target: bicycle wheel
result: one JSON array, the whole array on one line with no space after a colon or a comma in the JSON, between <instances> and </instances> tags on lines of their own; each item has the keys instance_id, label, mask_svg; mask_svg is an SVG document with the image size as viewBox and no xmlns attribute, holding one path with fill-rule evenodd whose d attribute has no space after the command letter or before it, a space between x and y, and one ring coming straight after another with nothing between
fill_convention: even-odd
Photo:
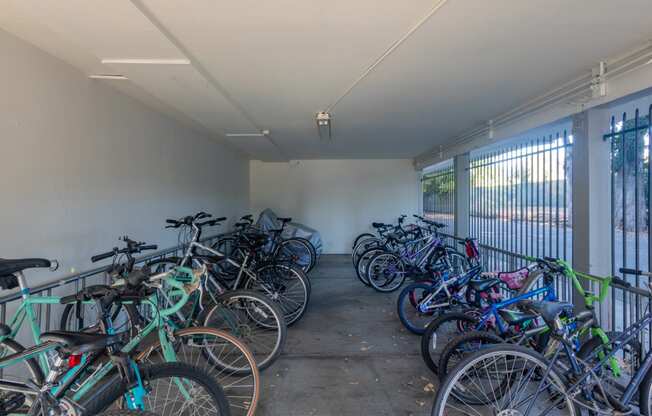
<instances>
[{"instance_id":1,"label":"bicycle wheel","mask_svg":"<svg viewBox=\"0 0 652 416\"><path fill-rule=\"evenodd\" d=\"M198 415L215 416L230 416L229 404L219 384L208 374L202 369L183 363L176 362L159 364L148 366L139 366L141 380L147 393L144 399L145 410L150 411L160 416ZM132 388L119 376L115 373L96 394L89 393L82 402L88 415L99 414L105 410L127 408L122 398Z\"/></svg>"},{"instance_id":2,"label":"bicycle wheel","mask_svg":"<svg viewBox=\"0 0 652 416\"><path fill-rule=\"evenodd\" d=\"M369 263L372 258L378 254L387 252L382 248L371 248L363 253L359 258L355 266L356 275L361 282L366 286L371 286L368 280L367 273L367 268Z\"/></svg>"},{"instance_id":3,"label":"bicycle wheel","mask_svg":"<svg viewBox=\"0 0 652 416\"><path fill-rule=\"evenodd\" d=\"M491 414L496 415L537 415L541 414L578 416L582 413L575 405L567 391L562 379L554 368L549 368L548 362L539 354L524 347L510 344L500 345L476 352L462 360L450 373L438 390L431 413L432 416L477 415Z\"/></svg>"},{"instance_id":4,"label":"bicycle wheel","mask_svg":"<svg viewBox=\"0 0 652 416\"><path fill-rule=\"evenodd\" d=\"M221 386L229 403L232 416L253 416L256 411L260 395L260 376L254 357L245 344L230 334L213 328L201 327L192 327L177 331L172 335L171 340L177 360L202 369L216 379ZM155 342L147 347L136 357L136 361L143 361L147 363L160 363L166 361L163 354L159 338Z\"/></svg>"},{"instance_id":5,"label":"bicycle wheel","mask_svg":"<svg viewBox=\"0 0 652 416\"><path fill-rule=\"evenodd\" d=\"M376 237L361 240L353 249L352 254L352 259L354 267L357 267L359 261L363 254L367 251L371 249L375 249L383 247L384 243L383 239Z\"/></svg>"},{"instance_id":6,"label":"bicycle wheel","mask_svg":"<svg viewBox=\"0 0 652 416\"><path fill-rule=\"evenodd\" d=\"M372 258L367 267L367 278L374 289L380 292L391 292L396 290L402 285L406 278L404 265L400 257L392 253L381 253Z\"/></svg>"},{"instance_id":7,"label":"bicycle wheel","mask_svg":"<svg viewBox=\"0 0 652 416\"><path fill-rule=\"evenodd\" d=\"M462 254L451 249L447 249L444 255L431 259L431 264L434 270L439 270L445 268L454 276L457 276L465 273L471 268L467 258Z\"/></svg>"},{"instance_id":8,"label":"bicycle wheel","mask_svg":"<svg viewBox=\"0 0 652 416\"><path fill-rule=\"evenodd\" d=\"M65 305L60 322L60 329L67 331L80 331L99 324L100 317L95 303L84 303L79 305L81 320L77 315L77 303L70 303ZM111 312L112 322L113 328L116 333L129 331L132 337L137 334L140 323L139 313L133 304L113 304Z\"/></svg>"},{"instance_id":9,"label":"bicycle wheel","mask_svg":"<svg viewBox=\"0 0 652 416\"><path fill-rule=\"evenodd\" d=\"M236 290L224 294L218 297L218 304L208 309L202 319L205 326L224 330L242 341L251 351L260 370L266 368L276 360L281 352L285 343L287 331L287 327L283 314L274 302L256 292L245 290Z\"/></svg>"},{"instance_id":10,"label":"bicycle wheel","mask_svg":"<svg viewBox=\"0 0 652 416\"><path fill-rule=\"evenodd\" d=\"M478 331L473 331L457 336L448 342L442 352L437 366L439 379L443 382L451 370L459 364L465 357L474 352L479 351L488 347L505 342L502 338L497 335L490 332Z\"/></svg>"},{"instance_id":11,"label":"bicycle wheel","mask_svg":"<svg viewBox=\"0 0 652 416\"><path fill-rule=\"evenodd\" d=\"M3 375L3 379L9 381L25 382L29 379L33 381L39 386L43 384L45 378L37 360L34 358L22 361L18 364L4 369ZM28 408L32 405L36 397L17 392L3 391L0 394L0 408L4 414L26 412ZM25 349L22 345L12 339L7 339L0 341L0 359L17 353L23 352Z\"/></svg>"},{"instance_id":12,"label":"bicycle wheel","mask_svg":"<svg viewBox=\"0 0 652 416\"><path fill-rule=\"evenodd\" d=\"M428 368L436 374L438 373L438 365L442 353L448 341L459 334L473 330L478 321L477 318L466 313L456 312L450 312L439 316L429 323L421 339L421 355Z\"/></svg>"},{"instance_id":13,"label":"bicycle wheel","mask_svg":"<svg viewBox=\"0 0 652 416\"><path fill-rule=\"evenodd\" d=\"M249 290L253 290L261 293L266 296L277 304L283 313L287 325L290 326L299 320L304 314L306 310L310 299L311 285L309 280L302 270L288 264L275 264L264 265L256 269L256 278L250 278L245 282L244 287Z\"/></svg>"},{"instance_id":14,"label":"bicycle wheel","mask_svg":"<svg viewBox=\"0 0 652 416\"><path fill-rule=\"evenodd\" d=\"M146 411L132 410L121 410L117 409L119 410L110 410L103 413L99 416L159 416L155 413Z\"/></svg>"},{"instance_id":15,"label":"bicycle wheel","mask_svg":"<svg viewBox=\"0 0 652 416\"><path fill-rule=\"evenodd\" d=\"M294 237L281 241L278 245L274 257L276 261L289 263L298 267L306 273L308 273L314 266L316 262L316 251L310 242L303 238Z\"/></svg>"},{"instance_id":16,"label":"bicycle wheel","mask_svg":"<svg viewBox=\"0 0 652 416\"><path fill-rule=\"evenodd\" d=\"M429 322L433 319L434 312L430 311L425 313L420 310L420 304L426 297L432 293L433 288L432 284L416 282L406 286L401 292L397 300L397 312L400 320L404 327L414 334L422 335Z\"/></svg>"},{"instance_id":17,"label":"bicycle wheel","mask_svg":"<svg viewBox=\"0 0 652 416\"><path fill-rule=\"evenodd\" d=\"M360 234L355 238L353 243L352 245L352 249L353 251L360 241L370 238L374 238L375 236L374 234L368 233L363 233L361 234Z\"/></svg>"}]
</instances>

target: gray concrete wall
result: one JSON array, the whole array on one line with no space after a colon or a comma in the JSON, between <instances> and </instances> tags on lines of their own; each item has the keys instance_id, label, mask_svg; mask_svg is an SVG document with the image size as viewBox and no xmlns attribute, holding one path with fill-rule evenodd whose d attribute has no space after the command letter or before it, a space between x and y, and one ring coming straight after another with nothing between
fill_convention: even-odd
<instances>
[{"instance_id":1,"label":"gray concrete wall","mask_svg":"<svg viewBox=\"0 0 652 416\"><path fill-rule=\"evenodd\" d=\"M165 219L203 210L221 215L235 216L248 210L248 160L207 137L161 115L99 81L89 80L82 72L0 30L0 140L1 145L0 188L2 195L0 209L0 258L25 257L44 257L61 259L62 269L57 274L88 268L91 255L116 245L118 237L125 234L165 246L177 244L176 234L163 228ZM53 278L53 273L29 273L30 283Z\"/></svg>"}]
</instances>

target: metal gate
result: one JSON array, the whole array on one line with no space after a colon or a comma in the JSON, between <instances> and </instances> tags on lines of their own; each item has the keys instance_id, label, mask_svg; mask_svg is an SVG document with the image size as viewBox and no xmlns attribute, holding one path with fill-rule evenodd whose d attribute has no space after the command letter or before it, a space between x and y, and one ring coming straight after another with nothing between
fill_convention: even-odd
<instances>
[{"instance_id":1,"label":"metal gate","mask_svg":"<svg viewBox=\"0 0 652 416\"><path fill-rule=\"evenodd\" d=\"M451 161L447 161L440 165L430 172L422 176L422 186L423 208L424 216L447 225L442 231L450 234L454 233L455 213L455 182L454 169Z\"/></svg>"},{"instance_id":2,"label":"metal gate","mask_svg":"<svg viewBox=\"0 0 652 416\"><path fill-rule=\"evenodd\" d=\"M470 165L470 223L471 235L479 239L481 243L499 250L536 257L548 256L570 260L572 252L571 183L573 137L563 130L558 132L534 139L522 140L514 144L493 149L487 149L472 157ZM512 269L522 265L523 261L515 262L513 257L507 257L503 260L498 257L490 267L496 270Z\"/></svg>"},{"instance_id":3,"label":"metal gate","mask_svg":"<svg viewBox=\"0 0 652 416\"><path fill-rule=\"evenodd\" d=\"M650 280L647 276L632 272L636 270L646 272L652 271L650 249L651 231L650 224L650 189L652 183L650 174L649 163L652 105L645 108L610 116L609 133L603 137L611 142L611 212L612 274L622 277L637 287L645 287ZM630 293L626 294L621 290L612 289L611 306L612 326L613 330L622 330L642 315L649 302L647 298L643 299Z\"/></svg>"}]
</instances>

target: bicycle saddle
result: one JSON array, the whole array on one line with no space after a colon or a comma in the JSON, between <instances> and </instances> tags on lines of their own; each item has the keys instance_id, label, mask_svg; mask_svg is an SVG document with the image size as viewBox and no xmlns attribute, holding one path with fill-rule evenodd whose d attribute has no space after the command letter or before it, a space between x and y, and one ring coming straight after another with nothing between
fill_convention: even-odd
<instances>
[{"instance_id":1,"label":"bicycle saddle","mask_svg":"<svg viewBox=\"0 0 652 416\"><path fill-rule=\"evenodd\" d=\"M524 323L525 321L537 319L539 315L508 309L500 309L498 312L504 321L511 325L516 325Z\"/></svg>"},{"instance_id":2,"label":"bicycle saddle","mask_svg":"<svg viewBox=\"0 0 652 416\"><path fill-rule=\"evenodd\" d=\"M68 331L50 331L42 334L40 338L42 342L52 341L63 345L64 351L75 355L87 352L100 350L108 347L114 345L121 343L122 339L120 334L113 335L84 333Z\"/></svg>"},{"instance_id":3,"label":"bicycle saddle","mask_svg":"<svg viewBox=\"0 0 652 416\"><path fill-rule=\"evenodd\" d=\"M563 312L572 312L574 305L571 303L544 301L525 300L518 303L519 306L526 310L532 311L541 316L548 326L552 328L552 324Z\"/></svg>"},{"instance_id":4,"label":"bicycle saddle","mask_svg":"<svg viewBox=\"0 0 652 416\"><path fill-rule=\"evenodd\" d=\"M277 220L283 223L284 224L292 221L292 218L288 217L284 218L277 217Z\"/></svg>"},{"instance_id":5,"label":"bicycle saddle","mask_svg":"<svg viewBox=\"0 0 652 416\"><path fill-rule=\"evenodd\" d=\"M38 258L28 258L24 259L0 259L0 276L7 276L17 272L32 268L50 268L52 265L50 260Z\"/></svg>"},{"instance_id":6,"label":"bicycle saddle","mask_svg":"<svg viewBox=\"0 0 652 416\"><path fill-rule=\"evenodd\" d=\"M470 280L468 283L469 288L479 292L483 292L497 285L501 282L499 279L493 278L488 279L474 280Z\"/></svg>"}]
</instances>

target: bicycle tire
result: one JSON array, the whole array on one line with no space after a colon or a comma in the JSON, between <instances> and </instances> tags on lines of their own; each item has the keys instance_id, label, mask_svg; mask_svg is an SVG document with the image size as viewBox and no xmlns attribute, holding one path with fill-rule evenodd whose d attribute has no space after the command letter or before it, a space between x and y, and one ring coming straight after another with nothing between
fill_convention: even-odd
<instances>
[{"instance_id":1,"label":"bicycle tire","mask_svg":"<svg viewBox=\"0 0 652 416\"><path fill-rule=\"evenodd\" d=\"M400 257L392 253L380 253L373 257L368 264L366 272L367 274L367 279L372 287L377 291L387 293L395 291L399 289L405 281L406 277L405 270L405 266ZM384 259L386 259L396 265L396 269L390 276L385 272L385 268L379 269L377 267L384 267L378 263ZM386 280L379 276L379 274L389 276Z\"/></svg>"},{"instance_id":2,"label":"bicycle tire","mask_svg":"<svg viewBox=\"0 0 652 416\"><path fill-rule=\"evenodd\" d=\"M447 322L456 322L455 326L459 328L459 323L476 324L478 320L462 312L450 312L441 315L434 319L427 327L421 339L421 352L422 358L428 367L433 373L438 374L438 365L441 354L445 347L438 338L440 338L437 333L442 325Z\"/></svg>"},{"instance_id":3,"label":"bicycle tire","mask_svg":"<svg viewBox=\"0 0 652 416\"><path fill-rule=\"evenodd\" d=\"M81 329L76 323L75 310L77 303L67 303L65 306L61 316L60 325L60 329L66 331L82 331L90 325L85 325ZM111 314L116 317L120 310L124 310L127 318L129 322L127 331L129 331L132 337L137 335L141 321L138 311L134 304L126 304L120 304L120 309ZM125 329L118 328L115 332L123 332ZM96 306L94 305L82 305L85 306ZM96 324L98 322L94 322L91 326Z\"/></svg>"},{"instance_id":4,"label":"bicycle tire","mask_svg":"<svg viewBox=\"0 0 652 416\"><path fill-rule=\"evenodd\" d=\"M273 256L275 261L280 262L288 262L298 267L307 273L313 268L316 262L316 251L310 242L304 238L292 237L281 241L276 248ZM292 244L296 246L292 248L286 248ZM297 254L296 251L304 252ZM289 250L290 254L287 253Z\"/></svg>"},{"instance_id":5,"label":"bicycle tire","mask_svg":"<svg viewBox=\"0 0 652 416\"><path fill-rule=\"evenodd\" d=\"M443 382L451 369L455 367L461 360L457 362L453 361L455 354L461 355L460 346L466 343L473 342L485 342L491 344L498 344L506 342L503 338L493 333L484 331L474 331L457 336L449 341L440 355L439 361L437 367L439 380Z\"/></svg>"},{"instance_id":6,"label":"bicycle tire","mask_svg":"<svg viewBox=\"0 0 652 416\"><path fill-rule=\"evenodd\" d=\"M202 327L191 327L175 331L172 338L177 360L187 363L206 371L221 385L230 406L232 416L253 416L257 409L260 396L261 383L260 374L253 355L246 345L235 337L225 332L214 328ZM136 361L151 363L165 362L161 349L160 339L157 338L135 357ZM208 345L214 348L209 351L205 340L209 338Z\"/></svg>"},{"instance_id":7,"label":"bicycle tire","mask_svg":"<svg viewBox=\"0 0 652 416\"><path fill-rule=\"evenodd\" d=\"M256 270L257 277L248 279L244 284L245 289L258 292L266 296L277 304L283 313L287 326L290 326L299 321L304 315L306 311L310 300L311 290L311 285L310 281L302 270L289 264L272 263L259 266Z\"/></svg>"},{"instance_id":8,"label":"bicycle tire","mask_svg":"<svg viewBox=\"0 0 652 416\"><path fill-rule=\"evenodd\" d=\"M353 244L352 245L352 251L353 251L359 242L363 239L377 237L373 234L369 233L362 233L355 237Z\"/></svg>"},{"instance_id":9,"label":"bicycle tire","mask_svg":"<svg viewBox=\"0 0 652 416\"><path fill-rule=\"evenodd\" d=\"M361 240L354 248L352 252L352 260L353 264L356 268L363 254L367 251L371 249L375 249L384 248L384 240L377 237Z\"/></svg>"},{"instance_id":10,"label":"bicycle tire","mask_svg":"<svg viewBox=\"0 0 652 416\"><path fill-rule=\"evenodd\" d=\"M415 334L421 335L426 331L427 324L423 325L414 321L408 312L413 312L418 317L425 316L418 309L418 302L428 295L432 289L432 284L417 282L408 285L401 291L397 299L397 312L400 321L406 329ZM423 290L427 295L422 295L420 299L412 299L415 295L415 291L420 289ZM430 313L428 323L435 317Z\"/></svg>"},{"instance_id":11,"label":"bicycle tire","mask_svg":"<svg viewBox=\"0 0 652 416\"><path fill-rule=\"evenodd\" d=\"M157 385L152 385L152 381L171 379L168 383L168 392L178 379L191 381L206 391L205 399L211 401L213 406L213 415L230 416L229 404L220 386L212 377L202 370L184 363L176 362L172 363L165 363L148 366L139 366L141 380L149 391L156 389ZM121 399L130 389L115 371L113 376L108 378L95 394L90 394L80 402L88 415L100 414L104 411L120 409L123 404ZM173 408L163 412L158 407L152 406L151 394L147 394L146 399L146 407L154 407L149 409L160 416L167 416L178 415L178 410ZM178 405L187 401L178 400L166 400L167 404ZM197 391L193 388L193 399L197 399L196 395Z\"/></svg>"},{"instance_id":12,"label":"bicycle tire","mask_svg":"<svg viewBox=\"0 0 652 416\"><path fill-rule=\"evenodd\" d=\"M559 388L558 395L563 393L565 400L561 402L567 405L569 412L572 416L578 416L582 414L578 407L566 393L566 387L561 376L555 368L548 368L549 363L542 355L528 348L512 344L500 344L500 345L476 352L464 358L450 373L438 390L431 412L431 416L443 416L447 414L446 407L449 397L454 401L453 409L462 414L471 414L471 410L479 413L472 405L490 405L496 407L495 413L502 414L501 409L497 408L497 401L508 394L504 385L505 379L500 383L482 383L473 381L475 387L488 387L492 389L493 401L477 401L482 397L476 394L472 397L466 394L465 386L462 380L466 371L486 360L492 363L496 363L504 361L510 363L519 358L539 367L539 369L528 370L528 374L545 374L550 377L552 381L549 385ZM516 393L525 390L516 380L512 380L510 375L506 380L509 386L516 385L518 389ZM521 400L520 405L529 406L539 403L539 401L531 401ZM509 395L510 403L503 399L501 406L508 406L515 398ZM515 357L510 360L504 359L500 361L493 357ZM469 403L462 403L462 397L469 398ZM461 407L465 405L471 408L465 411ZM498 396L494 388L497 384L498 390ZM523 414L515 411L508 414ZM485 393L486 398L491 399L492 397ZM520 365L515 369L525 368Z\"/></svg>"},{"instance_id":13,"label":"bicycle tire","mask_svg":"<svg viewBox=\"0 0 652 416\"><path fill-rule=\"evenodd\" d=\"M205 326L223 330L241 340L250 350L254 356L259 370L269 367L278 357L281 353L285 344L287 335L287 325L282 312L274 302L257 292L246 290L234 290L217 297L218 304L206 309L199 319ZM261 343L252 341L251 336L253 330L259 328L274 334L274 344L268 351L261 351ZM259 303L255 316L246 309L242 310L242 305L248 302ZM268 318L266 314L272 315Z\"/></svg>"}]
</instances>

